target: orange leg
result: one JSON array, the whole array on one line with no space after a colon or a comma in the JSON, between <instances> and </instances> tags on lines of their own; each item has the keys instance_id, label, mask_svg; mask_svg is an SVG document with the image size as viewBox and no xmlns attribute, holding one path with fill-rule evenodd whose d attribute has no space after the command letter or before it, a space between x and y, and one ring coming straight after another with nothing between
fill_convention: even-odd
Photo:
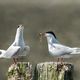
<instances>
[{"instance_id":1,"label":"orange leg","mask_svg":"<svg viewBox=\"0 0 80 80\"><path fill-rule=\"evenodd\" d=\"M64 59L60 57L58 57L57 61L57 65L59 61L62 65L64 61Z\"/></svg>"},{"instance_id":2,"label":"orange leg","mask_svg":"<svg viewBox=\"0 0 80 80\"><path fill-rule=\"evenodd\" d=\"M59 56L57 59L57 65L60 60Z\"/></svg>"},{"instance_id":3,"label":"orange leg","mask_svg":"<svg viewBox=\"0 0 80 80\"><path fill-rule=\"evenodd\" d=\"M17 64L18 58L13 58L14 65L15 64Z\"/></svg>"},{"instance_id":4,"label":"orange leg","mask_svg":"<svg viewBox=\"0 0 80 80\"><path fill-rule=\"evenodd\" d=\"M63 64L64 60L64 58L61 58L61 64Z\"/></svg>"}]
</instances>

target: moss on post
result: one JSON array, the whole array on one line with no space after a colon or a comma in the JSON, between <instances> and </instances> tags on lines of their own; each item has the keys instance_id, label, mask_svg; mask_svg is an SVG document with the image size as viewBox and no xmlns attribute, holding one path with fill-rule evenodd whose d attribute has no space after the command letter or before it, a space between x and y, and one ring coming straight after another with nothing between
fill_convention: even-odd
<instances>
[{"instance_id":1,"label":"moss on post","mask_svg":"<svg viewBox=\"0 0 80 80\"><path fill-rule=\"evenodd\" d=\"M17 64L13 64L9 67L8 72L8 80L32 80L32 65L28 62L18 62Z\"/></svg>"},{"instance_id":2,"label":"moss on post","mask_svg":"<svg viewBox=\"0 0 80 80\"><path fill-rule=\"evenodd\" d=\"M47 62L43 63L37 64L36 69L36 79L34 80L73 80L72 74L73 70L73 65L68 63L63 63L65 64L58 63L58 64L55 62L56 63L52 62Z\"/></svg>"},{"instance_id":3,"label":"moss on post","mask_svg":"<svg viewBox=\"0 0 80 80\"><path fill-rule=\"evenodd\" d=\"M73 69L73 65L69 63L62 63L64 64L58 63L58 64L55 62L46 62L37 64L36 67L34 71L34 76L33 78L32 69L32 65L28 62L18 62L17 64L13 64L9 67L8 72L8 80L73 80L73 75L72 77Z\"/></svg>"}]
</instances>

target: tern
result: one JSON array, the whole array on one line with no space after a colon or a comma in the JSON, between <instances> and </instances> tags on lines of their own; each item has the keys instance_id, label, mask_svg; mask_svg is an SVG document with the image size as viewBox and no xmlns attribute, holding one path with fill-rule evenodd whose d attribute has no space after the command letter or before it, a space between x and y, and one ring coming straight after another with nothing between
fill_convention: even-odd
<instances>
[{"instance_id":1,"label":"tern","mask_svg":"<svg viewBox=\"0 0 80 80\"><path fill-rule=\"evenodd\" d=\"M40 33L41 39L43 35L44 36L47 38L48 45L48 49L49 53L53 56L56 56L62 58L63 60L63 58L67 58L68 57L66 56L71 57L71 55L73 55L80 54L80 48L76 47L71 47L61 44L58 40L54 32L52 31L47 31L49 32ZM58 62L59 60L59 59L58 57Z\"/></svg>"},{"instance_id":2,"label":"tern","mask_svg":"<svg viewBox=\"0 0 80 80\"><path fill-rule=\"evenodd\" d=\"M23 39L23 34L24 26L20 25L19 24L16 32L16 34L15 39L13 43L11 45L7 50L1 50L0 48L0 58L9 58L7 59L12 58L13 58L14 62L16 63L17 60L16 59L23 56L27 56L25 55L30 51L30 47L27 45L25 45L24 38Z\"/></svg>"}]
</instances>

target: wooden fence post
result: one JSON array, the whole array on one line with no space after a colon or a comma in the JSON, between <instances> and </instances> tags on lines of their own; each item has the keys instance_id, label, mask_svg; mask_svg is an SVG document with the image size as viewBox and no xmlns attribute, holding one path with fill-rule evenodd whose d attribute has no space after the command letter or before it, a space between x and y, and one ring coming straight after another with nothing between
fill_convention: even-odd
<instances>
[{"instance_id":1,"label":"wooden fence post","mask_svg":"<svg viewBox=\"0 0 80 80\"><path fill-rule=\"evenodd\" d=\"M8 72L8 80L73 80L73 65L70 63L68 63L64 62L63 64L55 62L46 62L37 64L35 70L34 69L34 74L33 76L32 69L32 65L28 62L18 62L17 64L13 64L9 67Z\"/></svg>"},{"instance_id":2,"label":"wooden fence post","mask_svg":"<svg viewBox=\"0 0 80 80\"><path fill-rule=\"evenodd\" d=\"M35 80L73 80L73 75L72 77L73 69L73 65L69 63L63 63L65 64L58 63L58 64L55 62L43 62L45 63L41 63L37 64L36 69L36 76Z\"/></svg>"},{"instance_id":3,"label":"wooden fence post","mask_svg":"<svg viewBox=\"0 0 80 80\"><path fill-rule=\"evenodd\" d=\"M32 65L28 62L18 62L17 64L13 64L9 67L8 72L8 80L32 80L33 76L32 78Z\"/></svg>"}]
</instances>

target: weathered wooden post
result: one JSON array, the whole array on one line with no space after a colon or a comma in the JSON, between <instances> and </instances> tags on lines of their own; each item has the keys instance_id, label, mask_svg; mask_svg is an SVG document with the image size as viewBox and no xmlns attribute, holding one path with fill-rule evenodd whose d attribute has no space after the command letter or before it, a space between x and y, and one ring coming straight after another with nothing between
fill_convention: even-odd
<instances>
[{"instance_id":1,"label":"weathered wooden post","mask_svg":"<svg viewBox=\"0 0 80 80\"><path fill-rule=\"evenodd\" d=\"M34 76L32 73L32 65L28 62L18 62L17 64L13 64L9 67L8 72L8 80L73 80L73 74L72 76L73 70L73 65L70 63L68 63L64 62L63 64L55 62L46 62L37 64L35 69L34 72Z\"/></svg>"},{"instance_id":2,"label":"weathered wooden post","mask_svg":"<svg viewBox=\"0 0 80 80\"><path fill-rule=\"evenodd\" d=\"M45 63L41 63L37 64L35 71L36 71L35 74L36 78L35 76L35 80L73 80L73 75L72 77L73 69L73 65L69 63L63 63L65 64L58 63L58 64L55 62L43 62Z\"/></svg>"},{"instance_id":3,"label":"weathered wooden post","mask_svg":"<svg viewBox=\"0 0 80 80\"><path fill-rule=\"evenodd\" d=\"M32 65L28 62L18 62L17 64L13 64L9 67L8 72L8 80L32 80L33 76L32 75Z\"/></svg>"}]
</instances>

